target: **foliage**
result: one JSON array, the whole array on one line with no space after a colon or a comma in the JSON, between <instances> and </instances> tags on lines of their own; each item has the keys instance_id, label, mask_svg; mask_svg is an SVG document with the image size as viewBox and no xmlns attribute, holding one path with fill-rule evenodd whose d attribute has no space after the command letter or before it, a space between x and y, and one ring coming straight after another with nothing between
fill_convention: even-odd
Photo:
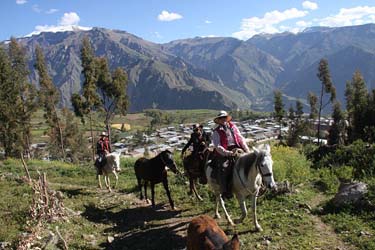
<instances>
[{"instance_id":1,"label":"foliage","mask_svg":"<svg viewBox=\"0 0 375 250\"><path fill-rule=\"evenodd\" d=\"M316 174L317 174L318 179L317 184L321 190L329 194L335 194L337 191L340 184L340 182L333 169L329 168L320 168L322 169L318 169Z\"/></svg>"},{"instance_id":2,"label":"foliage","mask_svg":"<svg viewBox=\"0 0 375 250\"><path fill-rule=\"evenodd\" d=\"M325 147L327 146L320 147L315 150L311 151L307 154L307 158L313 162L313 167L318 169L321 168L339 168L343 166L353 166L353 177L357 179L362 179L370 177L375 175L375 145L370 145L360 140L358 140L352 144L347 146Z\"/></svg>"},{"instance_id":3,"label":"foliage","mask_svg":"<svg viewBox=\"0 0 375 250\"><path fill-rule=\"evenodd\" d=\"M329 145L341 144L341 145L345 143L346 139L346 123L344 115L341 109L341 104L337 101L336 101L333 106L333 112L332 116L333 120L333 123L329 131L328 142Z\"/></svg>"},{"instance_id":4,"label":"foliage","mask_svg":"<svg viewBox=\"0 0 375 250\"><path fill-rule=\"evenodd\" d=\"M310 167L311 163L306 159L304 155L299 153L296 149L288 147L279 146L277 147L273 147L271 152L274 163L274 174L276 182L281 182L286 179L294 184L299 184L310 180L311 176L310 171Z\"/></svg>"},{"instance_id":5,"label":"foliage","mask_svg":"<svg viewBox=\"0 0 375 250\"><path fill-rule=\"evenodd\" d=\"M39 98L44 110L44 116L48 125L50 128L49 134L50 140L50 148L58 147L54 151L58 151L60 156L60 153L65 161L65 154L64 139L63 139L66 135L63 134L63 130L59 116L58 117L57 107L59 100L59 94L48 73L44 56L42 51L40 47L36 46L35 50L36 58L35 67L39 77L39 86L40 84Z\"/></svg>"},{"instance_id":6,"label":"foliage","mask_svg":"<svg viewBox=\"0 0 375 250\"><path fill-rule=\"evenodd\" d=\"M19 158L20 153L30 157L31 135L31 118L37 107L37 92L35 88L28 80L29 71L26 59L26 54L25 50L21 45L17 43L16 39L12 37L7 52L0 47L0 73L1 77L0 88L1 105L0 116L0 134L1 142L4 148L5 156L18 156Z\"/></svg>"},{"instance_id":7,"label":"foliage","mask_svg":"<svg viewBox=\"0 0 375 250\"><path fill-rule=\"evenodd\" d=\"M315 93L311 92L308 93L308 98L310 106L310 113L309 118L315 120L317 118L318 114L318 109L317 107L318 99Z\"/></svg>"}]
</instances>

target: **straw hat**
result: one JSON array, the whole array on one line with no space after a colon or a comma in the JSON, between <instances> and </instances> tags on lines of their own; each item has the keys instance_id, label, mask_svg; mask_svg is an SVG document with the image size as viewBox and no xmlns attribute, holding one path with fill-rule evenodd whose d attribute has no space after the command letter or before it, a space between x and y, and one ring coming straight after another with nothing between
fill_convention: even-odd
<instances>
[{"instance_id":1,"label":"straw hat","mask_svg":"<svg viewBox=\"0 0 375 250\"><path fill-rule=\"evenodd\" d=\"M218 124L218 120L221 118L225 117L227 118L226 120L227 122L231 120L232 118L227 112L222 110L223 111L220 111L218 115L214 118L214 122Z\"/></svg>"}]
</instances>

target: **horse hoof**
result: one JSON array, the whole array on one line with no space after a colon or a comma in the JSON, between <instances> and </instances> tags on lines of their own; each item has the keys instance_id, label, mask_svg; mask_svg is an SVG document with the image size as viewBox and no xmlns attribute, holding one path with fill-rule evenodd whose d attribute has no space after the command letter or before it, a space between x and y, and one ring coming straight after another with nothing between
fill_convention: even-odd
<instances>
[{"instance_id":1,"label":"horse hoof","mask_svg":"<svg viewBox=\"0 0 375 250\"><path fill-rule=\"evenodd\" d=\"M221 218L220 214L217 214L213 217L216 219L221 219Z\"/></svg>"},{"instance_id":2,"label":"horse hoof","mask_svg":"<svg viewBox=\"0 0 375 250\"><path fill-rule=\"evenodd\" d=\"M236 225L232 222L234 221L229 220L228 223L229 225L234 227Z\"/></svg>"},{"instance_id":3,"label":"horse hoof","mask_svg":"<svg viewBox=\"0 0 375 250\"><path fill-rule=\"evenodd\" d=\"M256 227L255 230L257 232L262 232L263 231L262 227L258 226L260 227Z\"/></svg>"},{"instance_id":4,"label":"horse hoof","mask_svg":"<svg viewBox=\"0 0 375 250\"><path fill-rule=\"evenodd\" d=\"M203 198L199 196L197 197L199 201L203 201Z\"/></svg>"}]
</instances>

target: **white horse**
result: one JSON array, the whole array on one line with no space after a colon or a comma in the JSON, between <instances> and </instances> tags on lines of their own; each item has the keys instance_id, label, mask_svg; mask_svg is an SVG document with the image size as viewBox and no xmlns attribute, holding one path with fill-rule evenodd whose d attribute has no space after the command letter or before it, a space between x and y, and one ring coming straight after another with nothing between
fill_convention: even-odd
<instances>
[{"instance_id":1,"label":"white horse","mask_svg":"<svg viewBox=\"0 0 375 250\"><path fill-rule=\"evenodd\" d=\"M257 220L256 209L256 202L259 191L263 183L268 188L275 189L276 185L273 176L272 167L273 163L272 159L270 146L268 144L259 148L253 148L254 152L240 155L233 168L232 185L232 190L236 197L242 211L242 215L239 219L235 220L236 224L241 223L247 215L247 211L245 202L245 198L250 195L252 198L253 222L257 231L263 231ZM216 209L215 214L216 218L220 218L219 210L219 202L224 211L228 223L233 226L235 225L227 211L224 201L221 196L220 187L218 180L212 178L211 174L213 170L209 161L206 166L206 174L208 182L213 189L216 196Z\"/></svg>"},{"instance_id":2,"label":"white horse","mask_svg":"<svg viewBox=\"0 0 375 250\"><path fill-rule=\"evenodd\" d=\"M114 188L116 188L118 183L118 176L117 172L121 172L120 165L120 153L118 152L113 152L111 153L106 155L104 164L102 167L98 167L96 163L95 166L97 171L98 187L102 189L101 179L100 181L100 176L103 175L104 177L105 184L108 190L111 192L110 182L109 175L111 173L113 173L116 179L116 182Z\"/></svg>"}]
</instances>

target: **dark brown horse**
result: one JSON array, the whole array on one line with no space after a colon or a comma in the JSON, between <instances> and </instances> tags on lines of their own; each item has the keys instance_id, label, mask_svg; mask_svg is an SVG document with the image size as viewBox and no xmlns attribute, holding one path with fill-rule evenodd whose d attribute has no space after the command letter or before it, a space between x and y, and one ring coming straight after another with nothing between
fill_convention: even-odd
<instances>
[{"instance_id":1,"label":"dark brown horse","mask_svg":"<svg viewBox=\"0 0 375 250\"><path fill-rule=\"evenodd\" d=\"M135 162L134 168L137 180L140 193L140 199L143 200L142 187L142 183L143 183L146 202L147 200L147 184L150 183L151 185L152 203L152 207L155 207L154 196L154 188L155 184L159 183L163 183L165 189L168 197L171 208L174 210L174 204L169 191L166 166L170 169L175 173L179 172L173 159L173 155L169 150L163 151L153 158L147 159L143 157L139 159Z\"/></svg>"},{"instance_id":2,"label":"dark brown horse","mask_svg":"<svg viewBox=\"0 0 375 250\"><path fill-rule=\"evenodd\" d=\"M200 145L196 153L193 153L183 158L183 163L185 171L185 175L188 177L189 181L189 187L190 189L189 194L192 194L194 192L195 196L201 201L203 200L199 194L198 193L196 189L195 182L196 184L197 179L199 179L199 183L203 184L207 184L207 178L204 169L205 164L211 152L205 144L200 144Z\"/></svg>"}]
</instances>

